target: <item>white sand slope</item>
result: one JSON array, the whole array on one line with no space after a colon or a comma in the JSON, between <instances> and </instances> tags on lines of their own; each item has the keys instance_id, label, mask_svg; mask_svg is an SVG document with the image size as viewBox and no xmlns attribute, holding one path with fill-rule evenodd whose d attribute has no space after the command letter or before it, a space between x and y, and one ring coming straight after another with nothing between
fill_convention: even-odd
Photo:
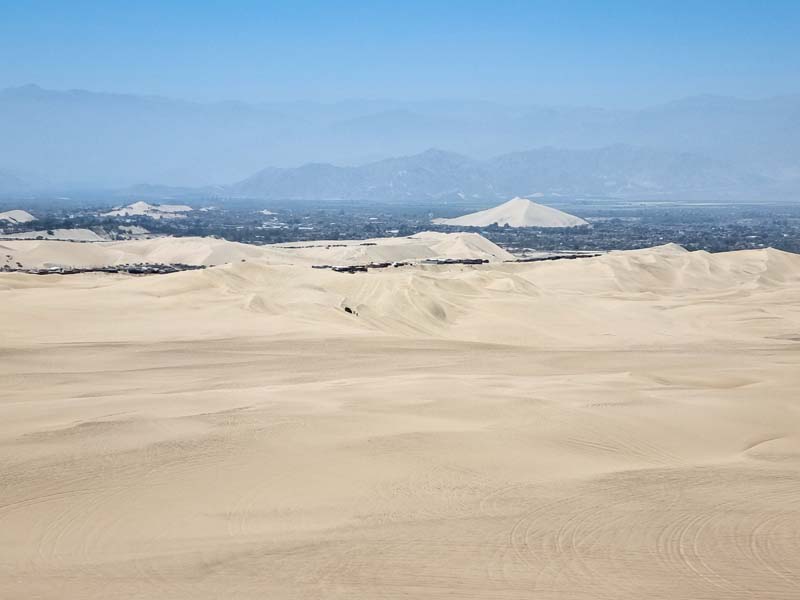
<instances>
[{"instance_id":1,"label":"white sand slope","mask_svg":"<svg viewBox=\"0 0 800 600\"><path fill-rule=\"evenodd\" d=\"M301 243L283 244L263 247L274 261L279 254L285 262L295 263L299 260L316 263L337 264L362 264L371 262L414 261L429 259L454 258L459 259L483 259L493 261L512 260L513 256L492 242L477 234L469 233L446 234L434 232L423 232L408 237L384 238L350 241L316 241L305 244Z\"/></svg>"},{"instance_id":2,"label":"white sand slope","mask_svg":"<svg viewBox=\"0 0 800 600\"><path fill-rule=\"evenodd\" d=\"M35 240L39 239L84 242L97 242L105 239L93 231L88 229L78 228L72 229L64 229L30 231L13 234L7 234L2 236L3 239Z\"/></svg>"},{"instance_id":3,"label":"white sand slope","mask_svg":"<svg viewBox=\"0 0 800 600\"><path fill-rule=\"evenodd\" d=\"M103 216L114 217L145 216L156 219L182 218L186 216L182 213L193 211L191 207L184 205L170 205L166 204L158 205L153 205L143 201L139 201L124 207L119 207L109 212L103 214Z\"/></svg>"},{"instance_id":4,"label":"white sand slope","mask_svg":"<svg viewBox=\"0 0 800 600\"><path fill-rule=\"evenodd\" d=\"M484 227L494 224L501 226L520 227L573 227L587 225L586 221L580 218L550 207L535 203L526 199L517 197L498 206L485 210L450 219L435 219L431 222L437 224L455 226Z\"/></svg>"},{"instance_id":5,"label":"white sand slope","mask_svg":"<svg viewBox=\"0 0 800 600\"><path fill-rule=\"evenodd\" d=\"M90 274L67 276L0 273L0 379L0 595L11 598L407 598L749 600L756 598L795 600L800 575L800 256L768 249L709 255L670 246L571 261L412 267L346 274L312 268L295 256L293 264L251 260L199 271L147 277ZM213 240L191 240L197 257L220 250Z\"/></svg>"},{"instance_id":6,"label":"white sand slope","mask_svg":"<svg viewBox=\"0 0 800 600\"><path fill-rule=\"evenodd\" d=\"M154 236L154 234L145 228L139 226L133 225L128 226L119 226L118 229L122 234L132 239L145 238L143 237ZM160 236L155 235L156 238Z\"/></svg>"},{"instance_id":7,"label":"white sand slope","mask_svg":"<svg viewBox=\"0 0 800 600\"><path fill-rule=\"evenodd\" d=\"M4 222L12 224L18 224L31 222L36 220L36 217L35 217L26 211L22 210L12 210L4 212L0 212L0 222Z\"/></svg>"},{"instance_id":8,"label":"white sand slope","mask_svg":"<svg viewBox=\"0 0 800 600\"><path fill-rule=\"evenodd\" d=\"M274 264L321 264L344 265L391 261L417 261L434 258L477 258L495 261L513 259L509 253L477 234L462 233L448 234L427 232L408 237L350 241L334 241L256 246L216 239L190 237L182 238L164 237L152 239L118 241L93 244L75 244L36 240L10 240L0 241L4 247L3 253L9 261L22 263L26 268L38 268L55 266L92 267L130 263L180 263L211 266L248 260L260 260Z\"/></svg>"}]
</instances>

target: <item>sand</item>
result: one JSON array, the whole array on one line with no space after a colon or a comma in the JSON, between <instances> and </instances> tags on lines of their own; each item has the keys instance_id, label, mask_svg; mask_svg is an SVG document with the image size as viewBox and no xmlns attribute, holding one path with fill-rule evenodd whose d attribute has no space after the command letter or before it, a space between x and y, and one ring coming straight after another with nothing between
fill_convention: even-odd
<instances>
[{"instance_id":1,"label":"sand","mask_svg":"<svg viewBox=\"0 0 800 600\"><path fill-rule=\"evenodd\" d=\"M12 224L20 224L34 221L37 218L23 210L16 209L11 211L0 212L0 221Z\"/></svg>"},{"instance_id":2,"label":"sand","mask_svg":"<svg viewBox=\"0 0 800 600\"><path fill-rule=\"evenodd\" d=\"M0 274L0 377L0 589L4 598L201 598L795 599L800 582L800 256L769 250L709 254L669 246L571 261L463 266L416 266L349 274L260 260L162 276Z\"/></svg>"},{"instance_id":3,"label":"sand","mask_svg":"<svg viewBox=\"0 0 800 600\"><path fill-rule=\"evenodd\" d=\"M103 216L112 217L146 216L155 219L183 218L185 213L193 210L190 206L182 205L171 205L167 204L157 205L153 205L143 201L139 201L126 206L116 208L109 212L103 214Z\"/></svg>"},{"instance_id":4,"label":"sand","mask_svg":"<svg viewBox=\"0 0 800 600\"><path fill-rule=\"evenodd\" d=\"M257 246L218 239L191 237L166 237L85 244L55 241L51 239L41 240L0 239L0 265L21 263L25 268L45 268L53 266L77 267L82 268L135 263L177 263L212 266L252 260L273 264L316 264L347 265L391 261L418 261L440 258L476 258L494 261L511 260L514 256L478 234L424 232L408 237L373 239L350 241L319 241ZM88 231L84 230L57 230L62 231Z\"/></svg>"},{"instance_id":5,"label":"sand","mask_svg":"<svg viewBox=\"0 0 800 600\"><path fill-rule=\"evenodd\" d=\"M440 218L432 220L434 224L453 226L485 227L495 224L499 226L557 228L584 226L589 224L585 220L560 210L551 207L536 203L524 198L516 197L500 205L484 210L453 218Z\"/></svg>"},{"instance_id":6,"label":"sand","mask_svg":"<svg viewBox=\"0 0 800 600\"><path fill-rule=\"evenodd\" d=\"M41 230L24 232L12 234L0 234L0 242L4 239L12 240L16 239L21 240L35 240L39 239L48 240L87 242L96 242L103 241L105 239L90 229L80 228L71 228L69 229Z\"/></svg>"}]
</instances>

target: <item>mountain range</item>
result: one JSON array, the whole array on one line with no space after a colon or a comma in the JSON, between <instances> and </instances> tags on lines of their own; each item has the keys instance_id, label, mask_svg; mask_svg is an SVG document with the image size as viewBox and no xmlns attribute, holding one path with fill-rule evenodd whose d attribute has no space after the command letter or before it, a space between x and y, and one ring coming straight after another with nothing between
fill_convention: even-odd
<instances>
[{"instance_id":1,"label":"mountain range","mask_svg":"<svg viewBox=\"0 0 800 600\"><path fill-rule=\"evenodd\" d=\"M617 145L593 150L569 150L546 148L506 154L484 160L473 159L459 154L432 149L416 155L382 160L355 167L340 167L328 164L310 164L295 168L266 168L235 184L219 188L219 194L236 197L284 200L333 200L440 201L464 199L486 200L535 195L555 195L568 196L595 195L623 197L700 199L704 197L739 198L749 193L768 193L774 182L767 177L744 171L729 163L687 153L674 153L624 145Z\"/></svg>"},{"instance_id":2,"label":"mountain range","mask_svg":"<svg viewBox=\"0 0 800 600\"><path fill-rule=\"evenodd\" d=\"M750 100L716 96L699 96L638 110L612 110L588 107L541 107L513 100L506 104L452 100L421 102L358 100L329 104L310 102L259 103L224 102L207 104L147 96L100 93L81 90L53 91L33 85L0 90L0 193L17 193L48 189L118 189L145 183L150 193L162 193L162 186L179 187L190 195L199 191L246 197L330 199L430 199L451 197L502 198L539 192L548 193L672 197L796 197L800 185L800 95Z\"/></svg>"}]
</instances>

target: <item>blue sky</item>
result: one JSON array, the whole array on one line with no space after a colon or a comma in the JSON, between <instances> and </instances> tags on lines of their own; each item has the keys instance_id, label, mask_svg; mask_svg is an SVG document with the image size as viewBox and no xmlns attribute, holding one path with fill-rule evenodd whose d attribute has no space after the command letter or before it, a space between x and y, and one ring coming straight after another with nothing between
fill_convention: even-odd
<instances>
[{"instance_id":1,"label":"blue sky","mask_svg":"<svg viewBox=\"0 0 800 600\"><path fill-rule=\"evenodd\" d=\"M0 88L33 82L49 88L143 93L206 101L229 99L260 101L297 99L331 101L353 98L427 99L460 98L530 103L637 107L706 92L751 98L800 92L800 1L668 1L455 2L415 1L328 2L172 1L106 2L0 0Z\"/></svg>"}]
</instances>

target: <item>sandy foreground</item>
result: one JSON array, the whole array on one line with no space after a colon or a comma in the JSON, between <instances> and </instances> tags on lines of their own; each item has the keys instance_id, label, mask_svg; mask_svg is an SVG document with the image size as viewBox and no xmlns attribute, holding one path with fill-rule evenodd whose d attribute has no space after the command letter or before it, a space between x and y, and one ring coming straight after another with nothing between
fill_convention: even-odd
<instances>
[{"instance_id":1,"label":"sandy foreground","mask_svg":"<svg viewBox=\"0 0 800 600\"><path fill-rule=\"evenodd\" d=\"M708 255L664 247L572 261L470 266L412 266L349 274L256 260L164 276L0 274L0 598L194 598L797 599L800 585L800 256L769 250Z\"/></svg>"}]
</instances>

